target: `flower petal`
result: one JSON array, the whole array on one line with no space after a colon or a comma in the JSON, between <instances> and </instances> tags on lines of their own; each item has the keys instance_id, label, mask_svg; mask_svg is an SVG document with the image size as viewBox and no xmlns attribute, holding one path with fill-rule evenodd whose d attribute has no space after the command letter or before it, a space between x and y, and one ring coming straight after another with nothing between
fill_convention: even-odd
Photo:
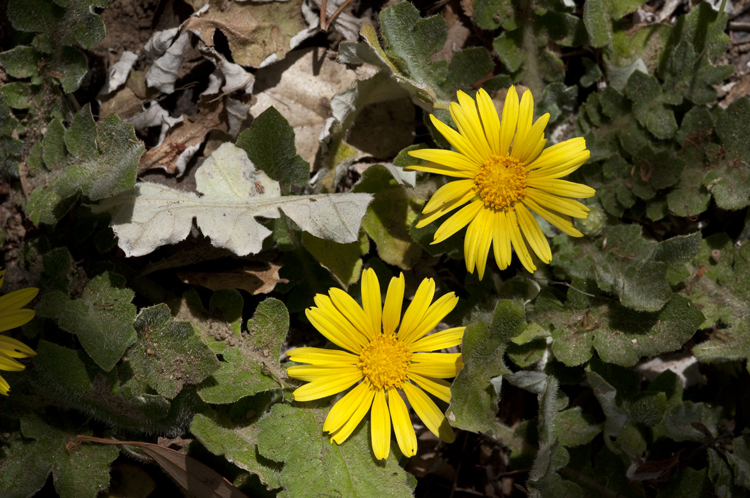
<instances>
[{"instance_id":1,"label":"flower petal","mask_svg":"<svg viewBox=\"0 0 750 498\"><path fill-rule=\"evenodd\" d=\"M476 107L475 101L464 92L458 91L457 96L460 106L455 103L451 103L450 110L452 117L458 128L460 133L472 143L483 158L488 158L492 153L483 130Z\"/></svg>"},{"instance_id":2,"label":"flower petal","mask_svg":"<svg viewBox=\"0 0 750 498\"><path fill-rule=\"evenodd\" d=\"M417 440L415 432L409 416L408 410L399 392L395 389L388 389L388 402L394 430L399 447L401 451L405 456L410 457L415 455L417 450Z\"/></svg>"},{"instance_id":3,"label":"flower petal","mask_svg":"<svg viewBox=\"0 0 750 498\"><path fill-rule=\"evenodd\" d=\"M511 249L510 230L507 212L500 211L494 214L494 230L493 234L494 254L496 263L501 270L507 269L511 262Z\"/></svg>"},{"instance_id":4,"label":"flower petal","mask_svg":"<svg viewBox=\"0 0 750 498\"><path fill-rule=\"evenodd\" d=\"M364 404L371 390L368 382L362 382L353 389L338 401L334 405L329 412L324 423L323 430L329 433L334 433L340 429L348 420L350 420L359 407Z\"/></svg>"},{"instance_id":5,"label":"flower petal","mask_svg":"<svg viewBox=\"0 0 750 498\"><path fill-rule=\"evenodd\" d=\"M421 376L412 372L408 377L420 387L429 393L432 394L446 403L450 403L451 398L450 383L442 379L435 379Z\"/></svg>"},{"instance_id":6,"label":"flower petal","mask_svg":"<svg viewBox=\"0 0 750 498\"><path fill-rule=\"evenodd\" d=\"M20 309L36 297L39 291L37 288L25 288L10 293L0 297L0 316L4 315L5 311Z\"/></svg>"},{"instance_id":7,"label":"flower petal","mask_svg":"<svg viewBox=\"0 0 750 498\"><path fill-rule=\"evenodd\" d=\"M357 407L347 422L332 436L331 441L335 442L339 444L343 443L351 434L355 430L362 420L364 416L370 409L376 391L369 386L369 382L364 382L368 387L365 393L365 397Z\"/></svg>"},{"instance_id":8,"label":"flower petal","mask_svg":"<svg viewBox=\"0 0 750 498\"><path fill-rule=\"evenodd\" d=\"M577 218L588 218L589 208L579 202L572 199L561 197L539 190L532 188L528 188L526 192L526 196L532 199L542 206L557 212Z\"/></svg>"},{"instance_id":9,"label":"flower petal","mask_svg":"<svg viewBox=\"0 0 750 498\"><path fill-rule=\"evenodd\" d=\"M500 155L500 122L497 111L492 100L486 91L480 88L477 94L477 103L479 112L484 128L486 139L494 155Z\"/></svg>"},{"instance_id":10,"label":"flower petal","mask_svg":"<svg viewBox=\"0 0 750 498\"><path fill-rule=\"evenodd\" d=\"M409 348L411 352L417 352L424 351L429 352L452 347L461 344L464 331L466 327L455 327L423 337L412 344Z\"/></svg>"},{"instance_id":11,"label":"flower petal","mask_svg":"<svg viewBox=\"0 0 750 498\"><path fill-rule=\"evenodd\" d=\"M337 366L356 365L359 361L359 356L343 351L309 347L302 347L287 351L286 354L289 358L298 363L306 363L316 365L326 365Z\"/></svg>"},{"instance_id":12,"label":"flower petal","mask_svg":"<svg viewBox=\"0 0 750 498\"><path fill-rule=\"evenodd\" d=\"M436 230L432 244L436 244L445 240L460 230L475 218L479 211L485 206L481 200L477 200L465 206L460 210L454 214L447 220Z\"/></svg>"},{"instance_id":13,"label":"flower petal","mask_svg":"<svg viewBox=\"0 0 750 498\"><path fill-rule=\"evenodd\" d=\"M427 214L439 209L443 209L446 204L453 202L464 197L467 193L472 192L474 185L474 180L458 180L447 183L438 189L432 196L426 205L423 210L423 214Z\"/></svg>"},{"instance_id":14,"label":"flower petal","mask_svg":"<svg viewBox=\"0 0 750 498\"><path fill-rule=\"evenodd\" d=\"M534 251L538 258L545 263L549 263L552 258L551 250L548 242L535 218L523 204L520 203L516 205L516 210L521 230L525 238Z\"/></svg>"},{"instance_id":15,"label":"flower petal","mask_svg":"<svg viewBox=\"0 0 750 498\"><path fill-rule=\"evenodd\" d=\"M15 311L4 313L2 316L2 322L0 322L0 333L18 327L27 323L33 319L36 311L28 309L21 309Z\"/></svg>"},{"instance_id":16,"label":"flower petal","mask_svg":"<svg viewBox=\"0 0 750 498\"><path fill-rule=\"evenodd\" d=\"M356 353L361 352L362 346L356 341L355 337L361 335L358 333L354 336L346 333L346 329L338 326L327 319L328 315L323 312L318 308L309 308L304 311L311 324L324 336L330 341L340 347ZM353 328L350 323L348 328Z\"/></svg>"},{"instance_id":17,"label":"flower petal","mask_svg":"<svg viewBox=\"0 0 750 498\"><path fill-rule=\"evenodd\" d=\"M334 305L354 326L358 331L371 340L381 333L372 329L372 323L366 316L364 311L359 305L351 296L341 289L335 288L329 289L329 295Z\"/></svg>"},{"instance_id":18,"label":"flower petal","mask_svg":"<svg viewBox=\"0 0 750 498\"><path fill-rule=\"evenodd\" d=\"M505 99L500 127L500 155L507 156L515 135L518 122L519 112L519 102L517 92L513 85L508 90Z\"/></svg>"},{"instance_id":19,"label":"flower petal","mask_svg":"<svg viewBox=\"0 0 750 498\"><path fill-rule=\"evenodd\" d=\"M461 353L414 353L412 356L412 363L409 367L409 376L413 373L427 377L438 378L451 378L456 376L463 366L461 357Z\"/></svg>"},{"instance_id":20,"label":"flower petal","mask_svg":"<svg viewBox=\"0 0 750 498\"><path fill-rule=\"evenodd\" d=\"M361 370L355 365L339 366L341 365L328 365L324 366L316 365L295 365L287 368L287 373L290 377L308 382L313 382L319 380L323 380L327 377L348 374L354 374L358 371L361 375Z\"/></svg>"},{"instance_id":21,"label":"flower petal","mask_svg":"<svg viewBox=\"0 0 750 498\"><path fill-rule=\"evenodd\" d=\"M421 149L408 152L410 156L425 160L450 167L457 171L478 172L484 162L476 162L464 155L454 151L439 149ZM413 166L408 166L408 168L413 169L418 165Z\"/></svg>"},{"instance_id":22,"label":"flower petal","mask_svg":"<svg viewBox=\"0 0 750 498\"><path fill-rule=\"evenodd\" d=\"M363 272L361 286L361 294L364 311L366 316L368 317L376 336L381 334L382 327L381 324L382 304L380 286L376 273L372 268L368 268Z\"/></svg>"},{"instance_id":23,"label":"flower petal","mask_svg":"<svg viewBox=\"0 0 750 498\"><path fill-rule=\"evenodd\" d=\"M419 388L409 383L404 383L403 389L410 403L419 417L430 431L445 442L452 443L455 439L455 435L447 420L444 415L433 401Z\"/></svg>"},{"instance_id":24,"label":"flower petal","mask_svg":"<svg viewBox=\"0 0 750 498\"><path fill-rule=\"evenodd\" d=\"M475 146L471 142L468 138L463 136L439 120L433 115L429 115L433 124L449 143L460 153L467 157L473 162L477 164L483 164L487 157L482 156Z\"/></svg>"},{"instance_id":25,"label":"flower petal","mask_svg":"<svg viewBox=\"0 0 750 498\"><path fill-rule=\"evenodd\" d=\"M344 336L351 338L352 341L358 345L357 348L352 350L358 354L361 349L361 347L369 343L371 339L355 328L351 321L338 310L329 296L322 294L318 294L314 297L314 301L319 311L328 321L336 326Z\"/></svg>"},{"instance_id":26,"label":"flower petal","mask_svg":"<svg viewBox=\"0 0 750 498\"><path fill-rule=\"evenodd\" d=\"M508 214L508 226L510 230L510 235L511 243L524 268L532 274L536 269L529 252L526 244L520 232L516 212L511 210Z\"/></svg>"},{"instance_id":27,"label":"flower petal","mask_svg":"<svg viewBox=\"0 0 750 498\"><path fill-rule=\"evenodd\" d=\"M514 146L514 157L517 157L520 163L524 164L533 161L541 152L546 142L544 138L544 131L551 116L547 113L537 119L537 120L530 129L520 145L517 152L515 143Z\"/></svg>"},{"instance_id":28,"label":"flower petal","mask_svg":"<svg viewBox=\"0 0 750 498\"><path fill-rule=\"evenodd\" d=\"M588 198L594 196L596 192L595 189L585 185L564 180L545 178L536 178L528 180L528 185L537 189L543 190L553 195L578 198Z\"/></svg>"},{"instance_id":29,"label":"flower petal","mask_svg":"<svg viewBox=\"0 0 750 498\"><path fill-rule=\"evenodd\" d=\"M391 435L390 416L384 390L380 389L375 394L371 412L371 438L373 450L376 459L381 460L386 459L390 450L390 439Z\"/></svg>"},{"instance_id":30,"label":"flower petal","mask_svg":"<svg viewBox=\"0 0 750 498\"><path fill-rule=\"evenodd\" d=\"M415 228L421 228L440 218L454 209L463 205L477 197L476 192L472 189L465 193L462 197L453 199L453 200L445 204L437 210L426 215L423 215L417 224Z\"/></svg>"},{"instance_id":31,"label":"flower petal","mask_svg":"<svg viewBox=\"0 0 750 498\"><path fill-rule=\"evenodd\" d=\"M430 162L420 165L414 165L404 168L408 171L418 171L439 174L447 176L463 178L472 178L476 175L476 171L458 170L454 168L434 162Z\"/></svg>"},{"instance_id":32,"label":"flower petal","mask_svg":"<svg viewBox=\"0 0 750 498\"><path fill-rule=\"evenodd\" d=\"M427 311L434 296L435 287L435 283L433 279L429 278L423 280L418 288L412 301L405 313L398 334L398 338L402 341L411 336L414 330L419 327L426 312Z\"/></svg>"},{"instance_id":33,"label":"flower petal","mask_svg":"<svg viewBox=\"0 0 750 498\"><path fill-rule=\"evenodd\" d=\"M25 369L25 366L16 360L10 357L0 353L0 370L11 371L20 371Z\"/></svg>"},{"instance_id":34,"label":"flower petal","mask_svg":"<svg viewBox=\"0 0 750 498\"><path fill-rule=\"evenodd\" d=\"M1 375L0 377L0 394L7 396L10 389L9 385ZM0 283L2 278L3 277L0 277Z\"/></svg>"},{"instance_id":35,"label":"flower petal","mask_svg":"<svg viewBox=\"0 0 750 498\"><path fill-rule=\"evenodd\" d=\"M319 378L314 381L297 388L293 393L295 401L301 402L314 400L337 394L347 389L364 377L360 369L354 371L346 371L335 375Z\"/></svg>"},{"instance_id":36,"label":"flower petal","mask_svg":"<svg viewBox=\"0 0 750 498\"><path fill-rule=\"evenodd\" d=\"M0 353L13 358L22 358L36 355L37 353L27 345L13 338L2 335L0 335Z\"/></svg>"},{"instance_id":37,"label":"flower petal","mask_svg":"<svg viewBox=\"0 0 750 498\"><path fill-rule=\"evenodd\" d=\"M510 156L518 159L524 147L527 137L532 126L534 103L532 94L530 90L526 90L522 96L518 116L518 123Z\"/></svg>"},{"instance_id":38,"label":"flower petal","mask_svg":"<svg viewBox=\"0 0 750 498\"><path fill-rule=\"evenodd\" d=\"M573 158L579 158L583 155L587 159L590 154L586 149L585 139L581 137L577 137L553 145L543 151L538 158L528 165L530 172L542 173L546 176L548 170L555 168L568 162Z\"/></svg>"},{"instance_id":39,"label":"flower petal","mask_svg":"<svg viewBox=\"0 0 750 498\"><path fill-rule=\"evenodd\" d=\"M408 335L399 334L399 339L408 346L420 339L426 334L437 326L438 323L453 310L458 302L458 298L453 291L442 296L430 305L417 325Z\"/></svg>"},{"instance_id":40,"label":"flower petal","mask_svg":"<svg viewBox=\"0 0 750 498\"><path fill-rule=\"evenodd\" d=\"M477 258L477 252L483 235L483 231L485 224L485 217L492 212L487 209L480 209L477 214L471 222L468 227L464 241L464 253L466 268L469 273L473 273Z\"/></svg>"},{"instance_id":41,"label":"flower petal","mask_svg":"<svg viewBox=\"0 0 750 498\"><path fill-rule=\"evenodd\" d=\"M389 336L395 332L400 321L405 287L405 278L401 272L398 278L393 277L389 284L383 309L383 334Z\"/></svg>"},{"instance_id":42,"label":"flower petal","mask_svg":"<svg viewBox=\"0 0 750 498\"><path fill-rule=\"evenodd\" d=\"M542 207L530 198L526 197L522 202L530 209L557 228L568 235L575 237L583 237L582 233L573 227L570 219L557 214Z\"/></svg>"},{"instance_id":43,"label":"flower petal","mask_svg":"<svg viewBox=\"0 0 750 498\"><path fill-rule=\"evenodd\" d=\"M494 212L485 209L484 224L482 228L480 241L477 247L477 257L476 262L479 280L483 279L490 247L493 238Z\"/></svg>"}]
</instances>

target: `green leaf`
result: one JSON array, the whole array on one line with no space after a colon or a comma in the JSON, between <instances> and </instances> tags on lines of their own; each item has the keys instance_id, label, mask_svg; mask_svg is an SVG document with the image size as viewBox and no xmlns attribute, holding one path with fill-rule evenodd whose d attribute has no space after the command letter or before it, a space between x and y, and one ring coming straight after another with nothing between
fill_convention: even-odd
<instances>
[{"instance_id":1,"label":"green leaf","mask_svg":"<svg viewBox=\"0 0 750 498\"><path fill-rule=\"evenodd\" d=\"M586 375L594 393L601 406L606 418L603 431L604 435L604 441L608 448L615 453L620 453L619 449L615 447L614 442L627 422L628 415L616 402L617 394L617 390L600 375L593 371L587 370Z\"/></svg>"},{"instance_id":2,"label":"green leaf","mask_svg":"<svg viewBox=\"0 0 750 498\"><path fill-rule=\"evenodd\" d=\"M417 218L419 209L418 200L413 196L413 191L402 188L392 171L381 165L373 165L364 172L361 180L353 187L352 192L369 192L374 194L374 199L363 219L362 225L366 233L375 241L379 256L385 263L393 265L405 270L410 268L422 257L422 251L419 245L409 236L409 229Z\"/></svg>"},{"instance_id":3,"label":"green leaf","mask_svg":"<svg viewBox=\"0 0 750 498\"><path fill-rule=\"evenodd\" d=\"M188 322L199 332L202 342L207 345L214 353L221 353L229 347L235 346L240 339L242 324L242 312L244 304L243 298L239 291L232 289L219 290L212 294L209 301L209 309L205 310L200 295L192 288L185 291L177 313L175 319Z\"/></svg>"},{"instance_id":4,"label":"green leaf","mask_svg":"<svg viewBox=\"0 0 750 498\"><path fill-rule=\"evenodd\" d=\"M277 488L282 486L278 475L283 466L260 455L257 450L259 430L257 422L265 413L268 402L268 396L261 394L241 401L236 404L246 410L242 417L238 420L209 409L202 413L196 414L190 426L190 431L208 450L217 455L223 455L233 464L258 476L260 480L270 488Z\"/></svg>"},{"instance_id":5,"label":"green leaf","mask_svg":"<svg viewBox=\"0 0 750 498\"><path fill-rule=\"evenodd\" d=\"M688 466L684 471L677 472L671 477L669 481L659 486L657 498L699 498L713 495L710 483L708 479L708 469L695 470Z\"/></svg>"},{"instance_id":6,"label":"green leaf","mask_svg":"<svg viewBox=\"0 0 750 498\"><path fill-rule=\"evenodd\" d=\"M132 290L122 288L125 280L118 275L107 272L87 282L79 299L70 299L64 292L54 291L43 296L36 312L41 316L55 319L60 328L76 335L86 351L91 357L104 371L109 372L121 358L127 348L136 341L137 336L133 326L136 315L136 307L130 304L135 294Z\"/></svg>"},{"instance_id":7,"label":"green leaf","mask_svg":"<svg viewBox=\"0 0 750 498\"><path fill-rule=\"evenodd\" d=\"M526 54L523 48L522 32L520 30L505 32L493 40L493 47L498 54L500 59L506 67L509 72L514 72L518 70L526 59Z\"/></svg>"},{"instance_id":8,"label":"green leaf","mask_svg":"<svg viewBox=\"0 0 750 498\"><path fill-rule=\"evenodd\" d=\"M64 7L50 0L10 0L8 4L7 16L14 28L20 31L43 33L56 44L67 46L73 46L80 42L85 48L90 49L105 37L104 23L99 16L93 13L92 6L96 3L89 0L69 0Z\"/></svg>"},{"instance_id":9,"label":"green leaf","mask_svg":"<svg viewBox=\"0 0 750 498\"><path fill-rule=\"evenodd\" d=\"M556 416L554 428L554 436L563 446L572 447L586 444L592 441L595 436L603 431L603 425L594 421L593 417L587 414L582 413L581 407L577 406L560 412Z\"/></svg>"},{"instance_id":10,"label":"green leaf","mask_svg":"<svg viewBox=\"0 0 750 498\"><path fill-rule=\"evenodd\" d=\"M88 69L88 62L86 57L82 52L75 48L71 47L63 47L56 51L51 60L48 67L45 68L47 74L52 74L61 82L63 89L66 93L71 93L78 89Z\"/></svg>"},{"instance_id":11,"label":"green leaf","mask_svg":"<svg viewBox=\"0 0 750 498\"><path fill-rule=\"evenodd\" d=\"M254 119L250 127L238 136L236 145L244 150L255 167L265 172L271 178L280 182L287 190L290 183L297 186L307 186L310 170L310 165L296 153L296 148L294 143L295 135L293 129L286 120L274 107L270 107Z\"/></svg>"},{"instance_id":12,"label":"green leaf","mask_svg":"<svg viewBox=\"0 0 750 498\"><path fill-rule=\"evenodd\" d=\"M49 425L35 414L28 414L21 419L21 430L24 437L13 440L0 463L0 495L9 498L31 496L43 487L50 472L55 489L61 498L94 498L109 487L110 471L109 465L120 453L114 446L79 444L76 440L76 435L81 433L77 427L60 426L60 420L52 418L54 425Z\"/></svg>"},{"instance_id":13,"label":"green leaf","mask_svg":"<svg viewBox=\"0 0 750 498\"><path fill-rule=\"evenodd\" d=\"M633 102L633 112L639 123L645 127L659 139L667 139L673 137L678 128L673 111L664 104L665 99L661 86L655 77L643 73L636 70L630 77L625 88L625 93Z\"/></svg>"},{"instance_id":14,"label":"green leaf","mask_svg":"<svg viewBox=\"0 0 750 498\"><path fill-rule=\"evenodd\" d=\"M47 291L57 290L65 294L69 293L74 279L77 280L78 275L73 266L73 259L67 248L61 247L53 250L45 254L42 259L43 269L39 279L43 288Z\"/></svg>"},{"instance_id":15,"label":"green leaf","mask_svg":"<svg viewBox=\"0 0 750 498\"><path fill-rule=\"evenodd\" d=\"M270 414L259 422L258 450L263 456L285 464L278 478L283 489L279 497L316 497L323 491L332 495L363 498L375 496L390 497L412 497L417 480L398 465L400 453L396 444L391 444L391 452L387 460L378 462L373 457L370 440L370 422L363 422L342 445L333 444L321 430L329 407L315 408L303 408L286 404L276 404Z\"/></svg>"},{"instance_id":16,"label":"green leaf","mask_svg":"<svg viewBox=\"0 0 750 498\"><path fill-rule=\"evenodd\" d=\"M611 21L620 19L625 15L635 11L640 5L644 3L644 0L586 0L583 13L583 20L589 35L591 45L595 47L602 47L611 42L613 29Z\"/></svg>"},{"instance_id":17,"label":"green leaf","mask_svg":"<svg viewBox=\"0 0 750 498\"><path fill-rule=\"evenodd\" d=\"M737 486L741 486L746 489L750 489L750 435L746 433L732 440L734 451L726 454L727 461L733 467L734 473L734 482Z\"/></svg>"},{"instance_id":18,"label":"green leaf","mask_svg":"<svg viewBox=\"0 0 750 498\"><path fill-rule=\"evenodd\" d=\"M476 24L481 28L487 30L495 30L501 26L506 30L513 30L517 28L516 15L516 10L512 0L474 0L473 7L473 18Z\"/></svg>"},{"instance_id":19,"label":"green leaf","mask_svg":"<svg viewBox=\"0 0 750 498\"><path fill-rule=\"evenodd\" d=\"M53 171L64 166L66 161L65 129L60 119L56 118L49 123L47 132L46 132L42 141L42 154L45 165L48 169Z\"/></svg>"},{"instance_id":20,"label":"green leaf","mask_svg":"<svg viewBox=\"0 0 750 498\"><path fill-rule=\"evenodd\" d=\"M142 309L135 321L134 326L138 334L138 341L128 350L125 368L129 367L138 381L146 383L165 398L172 399L180 392L185 384L198 384L219 368L219 362L209 348L201 342L189 323L174 321L165 303L148 308Z\"/></svg>"},{"instance_id":21,"label":"green leaf","mask_svg":"<svg viewBox=\"0 0 750 498\"><path fill-rule=\"evenodd\" d=\"M35 93L33 88L29 83L18 81L7 83L0 87L0 94L2 94L8 106L15 109L26 109L30 107Z\"/></svg>"},{"instance_id":22,"label":"green leaf","mask_svg":"<svg viewBox=\"0 0 750 498\"><path fill-rule=\"evenodd\" d=\"M199 395L205 402L217 404L230 403L259 392L282 388L286 373L279 364L280 350L289 329L289 316L286 308L282 302L273 298L269 298L259 304L252 319L247 322L248 335L240 340L237 346L226 349L222 353L224 360L217 371L203 382L198 391Z\"/></svg>"},{"instance_id":23,"label":"green leaf","mask_svg":"<svg viewBox=\"0 0 750 498\"><path fill-rule=\"evenodd\" d=\"M522 332L526 325L524 308L516 302L500 299L495 309L490 327L481 322L470 325L465 329L462 348L462 357L464 365L454 381L451 390L451 403L446 413L451 425L465 430L488 433L499 439L508 439L509 429L495 421L500 385L492 379L510 372L502 360L508 342Z\"/></svg>"},{"instance_id":24,"label":"green leaf","mask_svg":"<svg viewBox=\"0 0 750 498\"><path fill-rule=\"evenodd\" d=\"M365 236L363 240L346 244L339 244L335 242L315 237L304 231L302 238L305 247L321 265L328 269L344 288L358 281L362 270L362 255L369 251L369 242Z\"/></svg>"},{"instance_id":25,"label":"green leaf","mask_svg":"<svg viewBox=\"0 0 750 498\"><path fill-rule=\"evenodd\" d=\"M41 58L41 54L32 47L28 46L19 45L10 50L0 53L0 62L9 76L21 79L34 77L38 75L38 64Z\"/></svg>"}]
</instances>

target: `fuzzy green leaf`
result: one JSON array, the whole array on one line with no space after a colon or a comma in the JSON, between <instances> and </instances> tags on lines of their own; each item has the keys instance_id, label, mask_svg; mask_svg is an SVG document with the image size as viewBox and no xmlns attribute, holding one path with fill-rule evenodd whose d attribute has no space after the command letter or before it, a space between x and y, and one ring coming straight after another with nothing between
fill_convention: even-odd
<instances>
[{"instance_id":1,"label":"fuzzy green leaf","mask_svg":"<svg viewBox=\"0 0 750 498\"><path fill-rule=\"evenodd\" d=\"M232 289L219 290L212 294L209 301L209 309L205 310L200 296L195 289L191 288L185 292L175 319L188 322L199 332L202 342L207 345L214 353L221 353L229 347L236 346L240 339L242 323L242 312L244 304L243 298L239 291Z\"/></svg>"},{"instance_id":2,"label":"fuzzy green leaf","mask_svg":"<svg viewBox=\"0 0 750 498\"><path fill-rule=\"evenodd\" d=\"M100 17L94 13L92 7L96 2L89 0L68 0L64 6L50 0L10 0L8 4L8 18L15 29L22 31L42 33L52 42L66 46L73 46L79 43L89 49L98 43L105 35L105 29L104 24Z\"/></svg>"},{"instance_id":3,"label":"fuzzy green leaf","mask_svg":"<svg viewBox=\"0 0 750 498\"><path fill-rule=\"evenodd\" d=\"M314 497L324 493L336 496L362 498L375 496L390 497L411 497L417 480L398 465L400 453L395 442L391 444L391 452L387 460L378 462L374 458L371 447L369 422L363 422L343 444L337 445L329 440L328 436L323 434L322 427L328 411L328 406L303 408L286 404L276 404L268 416L259 422L258 450L263 456L285 464L278 478L284 489L278 496L285 497Z\"/></svg>"},{"instance_id":4,"label":"fuzzy green leaf","mask_svg":"<svg viewBox=\"0 0 750 498\"><path fill-rule=\"evenodd\" d=\"M512 0L474 0L473 7L473 18L476 24L481 28L487 30L494 30L501 26L506 30L513 30L517 28L516 17L516 9Z\"/></svg>"},{"instance_id":5,"label":"fuzzy green leaf","mask_svg":"<svg viewBox=\"0 0 750 498\"><path fill-rule=\"evenodd\" d=\"M55 489L61 498L93 498L109 487L110 471L109 465L120 453L114 446L81 444L76 442L75 436L80 433L77 427L58 427L59 420L55 422L55 426L49 425L35 414L28 414L21 419L21 430L24 437L15 439L6 452L0 464L0 494L4 497L10 498L31 496L43 487L49 474L52 472Z\"/></svg>"},{"instance_id":6,"label":"fuzzy green leaf","mask_svg":"<svg viewBox=\"0 0 750 498\"><path fill-rule=\"evenodd\" d=\"M665 99L660 83L653 77L636 70L630 77L625 88L625 93L633 102L633 112L639 123L645 127L659 139L667 139L673 137L678 128L673 111L664 104Z\"/></svg>"},{"instance_id":7,"label":"fuzzy green leaf","mask_svg":"<svg viewBox=\"0 0 750 498\"><path fill-rule=\"evenodd\" d=\"M524 308L516 302L500 299L495 309L490 327L481 322L470 325L465 329L462 348L462 357L464 366L455 379L451 388L451 403L447 411L447 416L452 426L475 432L485 432L500 437L507 437L504 426L495 421L499 391L499 385L495 386L492 379L510 372L503 362L503 357L508 342L522 332L526 325Z\"/></svg>"},{"instance_id":8,"label":"fuzzy green leaf","mask_svg":"<svg viewBox=\"0 0 750 498\"><path fill-rule=\"evenodd\" d=\"M240 340L236 347L225 349L222 354L224 360L217 371L203 382L198 391L204 401L215 404L232 403L243 397L252 395L259 392L282 388L286 374L279 364L280 350L289 329L289 315L285 306L280 300L269 298L259 304L252 319L247 322L248 335Z\"/></svg>"},{"instance_id":9,"label":"fuzzy green leaf","mask_svg":"<svg viewBox=\"0 0 750 498\"><path fill-rule=\"evenodd\" d=\"M249 158L257 168L265 172L271 178L279 182L288 189L289 184L300 186L307 186L310 169L310 165L296 153L296 148L294 142L295 135L293 129L282 115L275 108L271 107L254 119L249 129L242 132L237 138L236 145L246 151Z\"/></svg>"},{"instance_id":10,"label":"fuzzy green leaf","mask_svg":"<svg viewBox=\"0 0 750 498\"><path fill-rule=\"evenodd\" d=\"M362 268L362 255L369 251L369 242L365 235L362 240L346 244L339 244L335 242L315 237L304 231L302 236L303 244L310 254L323 266L328 269L345 288L359 280Z\"/></svg>"},{"instance_id":11,"label":"fuzzy green leaf","mask_svg":"<svg viewBox=\"0 0 750 498\"><path fill-rule=\"evenodd\" d=\"M38 64L41 58L41 54L32 47L28 46L19 45L10 50L0 53L0 61L8 75L18 79L30 78L38 75Z\"/></svg>"},{"instance_id":12,"label":"fuzzy green leaf","mask_svg":"<svg viewBox=\"0 0 750 498\"><path fill-rule=\"evenodd\" d=\"M64 293L57 291L44 295L37 309L37 313L41 316L55 319L60 328L76 335L86 351L91 357L104 371L109 372L120 359L125 351L137 338L133 325L136 314L136 307L130 303L136 293L128 289L123 289L124 278L108 272L89 281L84 288L80 299L71 299Z\"/></svg>"},{"instance_id":13,"label":"fuzzy green leaf","mask_svg":"<svg viewBox=\"0 0 750 498\"><path fill-rule=\"evenodd\" d=\"M219 362L207 346L202 343L189 323L173 321L169 308L164 304L141 310L133 325L138 334L138 340L128 351L125 366L131 368L134 376L140 381L146 383L165 398L172 399L180 392L185 384L197 384L219 368Z\"/></svg>"}]
</instances>

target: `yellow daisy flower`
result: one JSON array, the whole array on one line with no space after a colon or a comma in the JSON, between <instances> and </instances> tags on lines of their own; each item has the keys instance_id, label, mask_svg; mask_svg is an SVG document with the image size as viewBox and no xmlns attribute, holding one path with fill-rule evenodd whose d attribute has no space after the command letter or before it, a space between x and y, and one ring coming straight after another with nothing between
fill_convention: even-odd
<instances>
[{"instance_id":1,"label":"yellow daisy flower","mask_svg":"<svg viewBox=\"0 0 750 498\"><path fill-rule=\"evenodd\" d=\"M327 416L323 430L333 435L331 441L340 444L346 440L371 408L371 439L376 459L385 459L389 455L392 423L398 444L404 456L416 455L417 441L401 391L427 428L445 442L454 442L455 436L443 413L425 391L446 402L450 401L450 383L444 380L455 377L462 367L461 354L436 353L432 352L461 344L464 327L451 328L425 337L456 305L459 300L452 291L431 304L436 286L432 279L424 279L401 320L401 314L405 282L403 274L391 280L382 309L380 284L374 271L368 268L362 275L362 307L342 289L330 288L329 296L318 294L315 298L316 307L308 308L306 314L312 325L330 341L344 350L302 347L286 352L293 361L310 364L289 367L288 373L290 377L309 382L294 391L295 401L311 401L339 393L357 385L334 405Z\"/></svg>"},{"instance_id":2,"label":"yellow daisy flower","mask_svg":"<svg viewBox=\"0 0 750 498\"><path fill-rule=\"evenodd\" d=\"M35 298L38 292L37 288L25 288L0 297L0 333L20 326L30 321L35 315L34 310L20 309ZM25 358L36 354L33 350L21 342L0 334L0 370L13 371L23 370L25 366L13 358ZM0 393L7 396L10 388L9 384L0 375ZM1 270L0 275L0 287L2 287L6 270Z\"/></svg>"},{"instance_id":3,"label":"yellow daisy flower","mask_svg":"<svg viewBox=\"0 0 750 498\"><path fill-rule=\"evenodd\" d=\"M476 102L465 93L458 91L458 103L451 103L450 112L458 132L431 116L433 124L457 151L426 149L408 152L411 156L429 161L425 164L411 166L407 169L435 173L460 178L441 187L432 197L425 207L417 228L423 227L455 209L464 206L444 222L435 233L433 244L442 242L468 224L464 247L467 270L472 273L477 266L479 278L483 278L490 245L494 243L494 256L499 267L504 270L511 262L511 245L529 273L536 270L528 249L527 243L542 262L548 263L553 259L550 247L531 210L568 235L581 238L581 233L573 227L570 218L587 218L589 210L584 204L570 198L587 198L596 194L593 188L559 179L581 167L590 156L583 138L574 138L545 149L544 131L550 116L545 114L532 124L534 104L531 92L525 91L520 103L515 88L511 86L507 93L501 122L490 96L483 90L479 90Z\"/></svg>"}]
</instances>

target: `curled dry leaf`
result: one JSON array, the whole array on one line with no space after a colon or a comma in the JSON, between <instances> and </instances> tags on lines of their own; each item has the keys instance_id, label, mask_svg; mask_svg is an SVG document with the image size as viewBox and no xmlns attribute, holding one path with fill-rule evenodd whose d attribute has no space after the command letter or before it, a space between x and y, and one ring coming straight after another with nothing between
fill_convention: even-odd
<instances>
[{"instance_id":1,"label":"curled dry leaf","mask_svg":"<svg viewBox=\"0 0 750 498\"><path fill-rule=\"evenodd\" d=\"M232 270L215 272L181 271L176 274L185 284L197 285L208 288L214 291L225 289L242 289L254 295L271 293L278 283L288 283L287 279L280 278L279 273L281 266L273 263L267 265L257 266L243 266Z\"/></svg>"},{"instance_id":2,"label":"curled dry leaf","mask_svg":"<svg viewBox=\"0 0 750 498\"><path fill-rule=\"evenodd\" d=\"M140 449L150 457L181 486L195 496L203 498L247 498L245 494L236 488L216 471L197 460L183 453L155 444L136 441L119 441L82 435L75 436L80 441L112 445L129 445Z\"/></svg>"}]
</instances>

